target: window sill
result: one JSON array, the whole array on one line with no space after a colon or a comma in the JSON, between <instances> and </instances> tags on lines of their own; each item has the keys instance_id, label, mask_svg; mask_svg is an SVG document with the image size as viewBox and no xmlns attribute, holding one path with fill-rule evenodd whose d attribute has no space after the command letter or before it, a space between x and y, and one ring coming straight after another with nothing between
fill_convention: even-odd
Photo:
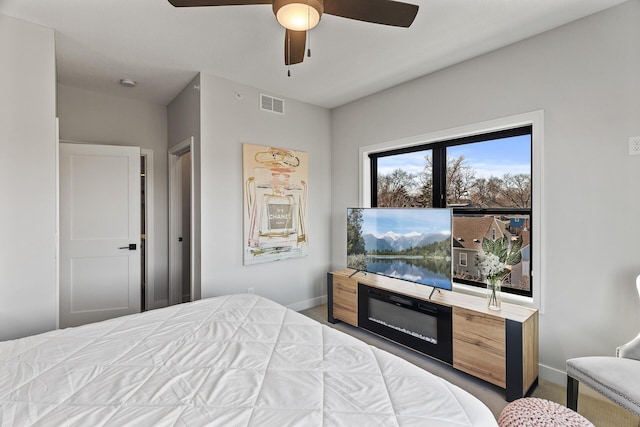
<instances>
[{"instance_id":1,"label":"window sill","mask_svg":"<svg viewBox=\"0 0 640 427\"><path fill-rule=\"evenodd\" d=\"M534 298L502 292L501 295L501 300L508 303L532 308L541 309L534 302ZM478 287L455 282L453 284L453 291L485 298L486 296L486 290Z\"/></svg>"}]
</instances>

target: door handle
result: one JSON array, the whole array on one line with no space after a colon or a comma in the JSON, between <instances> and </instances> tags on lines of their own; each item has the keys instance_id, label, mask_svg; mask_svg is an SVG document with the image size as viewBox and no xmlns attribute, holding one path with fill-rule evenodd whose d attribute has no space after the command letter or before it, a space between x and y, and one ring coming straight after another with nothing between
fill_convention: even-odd
<instances>
[{"instance_id":1,"label":"door handle","mask_svg":"<svg viewBox=\"0 0 640 427\"><path fill-rule=\"evenodd\" d=\"M132 250L136 250L137 245L134 243L132 243L127 246L120 247L117 249L125 249Z\"/></svg>"}]
</instances>

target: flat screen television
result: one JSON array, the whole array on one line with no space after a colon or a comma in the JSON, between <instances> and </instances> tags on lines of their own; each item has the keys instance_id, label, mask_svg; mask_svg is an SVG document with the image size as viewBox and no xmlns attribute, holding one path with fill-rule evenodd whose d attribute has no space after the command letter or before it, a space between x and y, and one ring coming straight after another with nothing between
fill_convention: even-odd
<instances>
[{"instance_id":1,"label":"flat screen television","mask_svg":"<svg viewBox=\"0 0 640 427\"><path fill-rule=\"evenodd\" d=\"M452 210L445 208L347 208L347 267L359 271L378 274L447 290L452 290Z\"/></svg>"}]
</instances>

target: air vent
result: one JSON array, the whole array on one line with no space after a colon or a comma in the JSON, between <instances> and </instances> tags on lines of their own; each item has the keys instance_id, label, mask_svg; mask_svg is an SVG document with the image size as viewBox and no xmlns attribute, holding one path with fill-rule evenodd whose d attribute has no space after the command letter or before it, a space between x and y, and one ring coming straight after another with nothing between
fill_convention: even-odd
<instances>
[{"instance_id":1,"label":"air vent","mask_svg":"<svg viewBox=\"0 0 640 427\"><path fill-rule=\"evenodd\" d=\"M260 94L260 109L262 110L280 114L284 114L284 100L266 95L264 94Z\"/></svg>"}]
</instances>

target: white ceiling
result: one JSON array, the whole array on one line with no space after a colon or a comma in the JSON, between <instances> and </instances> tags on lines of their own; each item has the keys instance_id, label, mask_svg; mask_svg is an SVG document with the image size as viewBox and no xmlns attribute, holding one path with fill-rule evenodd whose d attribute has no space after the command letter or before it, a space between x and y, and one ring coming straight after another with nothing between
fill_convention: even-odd
<instances>
[{"instance_id":1,"label":"white ceiling","mask_svg":"<svg viewBox=\"0 0 640 427\"><path fill-rule=\"evenodd\" d=\"M272 94L291 98L328 108L332 108L526 38L618 4L625 0L407 0L420 6L415 22L409 29L390 27L324 15L319 25L310 32L312 57L293 67L289 78L283 59L284 31L277 22L269 5L175 8L166 0L0 0L0 13L56 29L57 80L63 84L167 105L198 72L208 73L254 87ZM120 78L131 78L139 83L134 89L119 86Z\"/></svg>"}]
</instances>

